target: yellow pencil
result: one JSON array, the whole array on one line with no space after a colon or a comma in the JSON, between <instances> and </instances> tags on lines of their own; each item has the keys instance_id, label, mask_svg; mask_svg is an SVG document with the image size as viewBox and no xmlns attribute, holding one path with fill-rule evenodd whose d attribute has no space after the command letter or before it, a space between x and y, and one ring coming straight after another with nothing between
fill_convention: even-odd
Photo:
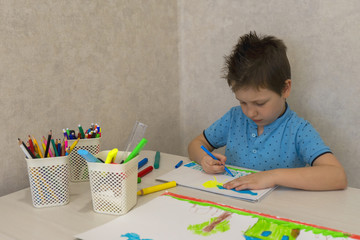
<instances>
[{"instance_id":1,"label":"yellow pencil","mask_svg":"<svg viewBox=\"0 0 360 240\"><path fill-rule=\"evenodd\" d=\"M70 153L78 143L80 139L79 137L75 142L71 145L68 153Z\"/></svg>"},{"instance_id":2,"label":"yellow pencil","mask_svg":"<svg viewBox=\"0 0 360 240\"><path fill-rule=\"evenodd\" d=\"M169 182L161 184L146 188L143 189L138 191L137 194L138 195L144 195L158 191L160 191L166 189L171 188L176 186L176 182L174 181L170 181L172 182Z\"/></svg>"},{"instance_id":3,"label":"yellow pencil","mask_svg":"<svg viewBox=\"0 0 360 240\"><path fill-rule=\"evenodd\" d=\"M45 153L46 147L46 146L44 142L42 141L41 140L42 146L42 147ZM49 157L49 154L46 156Z\"/></svg>"},{"instance_id":4,"label":"yellow pencil","mask_svg":"<svg viewBox=\"0 0 360 240\"><path fill-rule=\"evenodd\" d=\"M42 159L43 157L43 156L39 146L35 138L33 136L33 140L35 147L35 148L37 152L40 156Z\"/></svg>"}]
</instances>

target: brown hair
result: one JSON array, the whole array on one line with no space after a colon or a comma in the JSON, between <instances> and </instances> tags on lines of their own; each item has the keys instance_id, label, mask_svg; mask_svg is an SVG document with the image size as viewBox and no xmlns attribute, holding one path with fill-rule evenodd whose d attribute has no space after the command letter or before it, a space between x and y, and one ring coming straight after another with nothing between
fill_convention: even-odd
<instances>
[{"instance_id":1,"label":"brown hair","mask_svg":"<svg viewBox=\"0 0 360 240\"><path fill-rule=\"evenodd\" d=\"M225 56L226 63L224 69L224 77L234 92L241 88L246 88L253 87L257 89L264 88L271 90L281 95L286 80L291 78L291 74L290 65L286 53L286 47L283 41L271 36L258 37L256 32L251 32L240 37L238 42L229 56Z\"/></svg>"}]
</instances>

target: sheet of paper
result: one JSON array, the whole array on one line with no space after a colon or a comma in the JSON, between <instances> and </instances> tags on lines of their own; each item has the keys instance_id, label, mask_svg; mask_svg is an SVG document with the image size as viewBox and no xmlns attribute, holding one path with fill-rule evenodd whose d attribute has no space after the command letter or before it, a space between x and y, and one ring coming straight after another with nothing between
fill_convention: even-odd
<instances>
[{"instance_id":1,"label":"sheet of paper","mask_svg":"<svg viewBox=\"0 0 360 240\"><path fill-rule=\"evenodd\" d=\"M358 239L360 236L343 233L343 232L281 218L267 215L216 203L171 193L166 193L161 196L131 211L125 215L121 216L110 222L81 234L74 236L78 239L89 240L97 240L101 239L112 240L170 240L185 239L190 240L195 239L199 240L204 239L208 240L219 239L266 239L259 237L266 235L276 235L280 239L295 239L299 240L308 239L322 239L326 240L337 239Z\"/></svg>"},{"instance_id":2,"label":"sheet of paper","mask_svg":"<svg viewBox=\"0 0 360 240\"><path fill-rule=\"evenodd\" d=\"M223 184L236 178L250 174L256 172L255 170L245 169L244 168L228 167L229 169L235 177L230 176L227 172L220 174L211 174L205 173L200 165L195 163L196 162L191 162L179 168L173 170L163 175L159 176L156 180L165 181L176 181L178 185L197 189L214 193L224 195L241 199L249 201L254 202L259 200L275 188L271 188L260 190L242 190L244 191L229 190L222 188Z\"/></svg>"}]
</instances>

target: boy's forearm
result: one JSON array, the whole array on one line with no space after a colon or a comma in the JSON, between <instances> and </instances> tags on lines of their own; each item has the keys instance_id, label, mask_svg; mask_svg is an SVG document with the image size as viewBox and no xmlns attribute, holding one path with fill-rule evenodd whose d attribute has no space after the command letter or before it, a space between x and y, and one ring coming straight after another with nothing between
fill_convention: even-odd
<instances>
[{"instance_id":1,"label":"boy's forearm","mask_svg":"<svg viewBox=\"0 0 360 240\"><path fill-rule=\"evenodd\" d=\"M344 171L341 167L329 165L324 165L318 166L299 168L289 169L281 169L269 170L273 172L276 185L307 190L334 190L345 189L347 186L347 182L346 175Z\"/></svg>"},{"instance_id":2,"label":"boy's forearm","mask_svg":"<svg viewBox=\"0 0 360 240\"><path fill-rule=\"evenodd\" d=\"M189 144L188 149L189 159L196 162L200 164L200 162L202 158L205 154L204 153L201 149L200 147L201 145L202 144L195 140L194 140Z\"/></svg>"},{"instance_id":3,"label":"boy's forearm","mask_svg":"<svg viewBox=\"0 0 360 240\"><path fill-rule=\"evenodd\" d=\"M188 146L188 153L190 160L194 161L200 164L201 159L207 154L201 149L201 145L204 145L208 150L212 151L211 147L207 146L209 145L205 139L202 134L192 140Z\"/></svg>"}]
</instances>

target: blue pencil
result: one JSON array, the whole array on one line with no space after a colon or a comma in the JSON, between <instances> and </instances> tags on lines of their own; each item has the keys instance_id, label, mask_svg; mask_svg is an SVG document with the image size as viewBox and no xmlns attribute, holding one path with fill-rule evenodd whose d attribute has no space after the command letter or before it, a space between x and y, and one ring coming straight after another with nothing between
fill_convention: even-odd
<instances>
[{"instance_id":1,"label":"blue pencil","mask_svg":"<svg viewBox=\"0 0 360 240\"><path fill-rule=\"evenodd\" d=\"M201 144L201 148L211 157L215 160L221 161L215 157L211 152L202 145ZM228 172L233 178L234 176L229 169L225 166L224 165L226 172Z\"/></svg>"}]
</instances>

